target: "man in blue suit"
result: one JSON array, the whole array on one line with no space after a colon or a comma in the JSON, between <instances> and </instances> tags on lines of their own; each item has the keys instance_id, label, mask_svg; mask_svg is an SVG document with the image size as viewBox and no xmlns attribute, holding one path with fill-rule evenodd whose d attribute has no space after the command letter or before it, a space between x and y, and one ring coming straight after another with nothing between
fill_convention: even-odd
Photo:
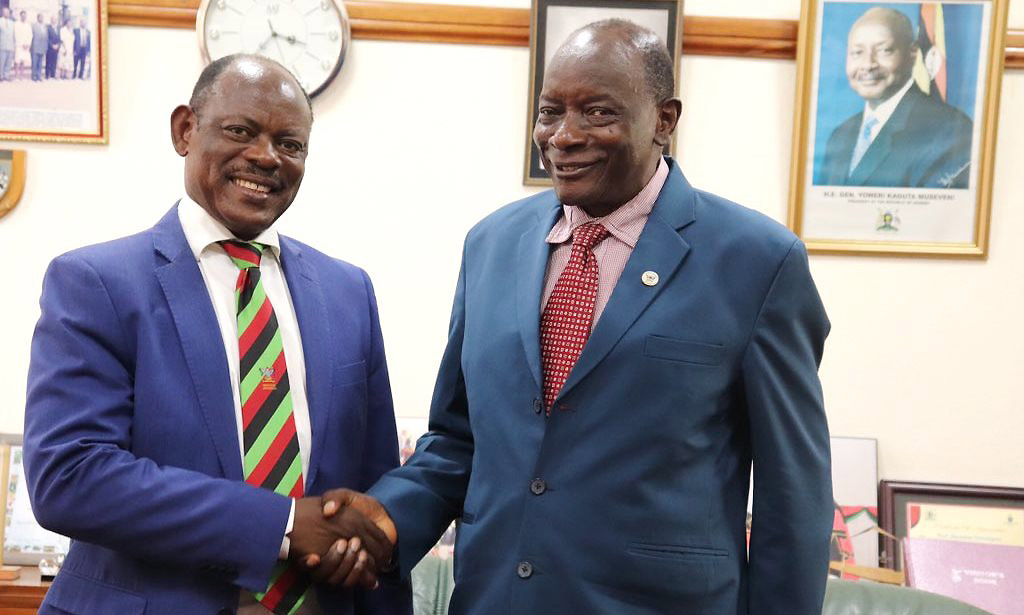
<instances>
[{"instance_id":1,"label":"man in blue suit","mask_svg":"<svg viewBox=\"0 0 1024 615\"><path fill-rule=\"evenodd\" d=\"M828 140L822 163L816 174L815 184L888 187L967 188L970 176L973 123L965 114L935 96L926 95L916 84L912 75L918 52L909 18L903 12L883 7L873 7L866 11L853 25L848 36L846 70L850 86L865 102L864 109L834 129Z\"/></svg>"},{"instance_id":2,"label":"man in blue suit","mask_svg":"<svg viewBox=\"0 0 1024 615\"><path fill-rule=\"evenodd\" d=\"M613 20L590 25L574 33L548 63L534 135L555 188L501 208L471 229L466 239L448 338L430 410L429 430L405 465L384 475L366 495L332 492L327 499L358 505L397 540L397 567L406 574L454 518L459 518L451 615L684 614L817 615L821 613L832 523L829 440L817 370L829 324L811 277L803 244L790 232L761 214L689 186L675 161L662 155L680 116L669 52L653 33L628 22ZM753 465L753 528L748 556L745 527L751 461Z\"/></svg>"},{"instance_id":3,"label":"man in blue suit","mask_svg":"<svg viewBox=\"0 0 1024 615\"><path fill-rule=\"evenodd\" d=\"M44 282L39 322L33 339L25 422L25 464L32 505L41 525L73 538L71 549L40 610L41 615L319 614L409 615L412 601L407 585L384 578L375 592L351 585L374 586L374 564L389 560L392 547L375 525L350 507L325 520L318 495L331 486L364 489L399 462L392 401L373 289L364 271L276 233L272 225L293 201L302 179L312 120L310 101L294 78L280 65L255 56L228 56L209 65L199 79L190 102L173 110L170 127L175 150L185 158L185 196L151 229L132 236L70 252L53 260Z\"/></svg>"}]
</instances>

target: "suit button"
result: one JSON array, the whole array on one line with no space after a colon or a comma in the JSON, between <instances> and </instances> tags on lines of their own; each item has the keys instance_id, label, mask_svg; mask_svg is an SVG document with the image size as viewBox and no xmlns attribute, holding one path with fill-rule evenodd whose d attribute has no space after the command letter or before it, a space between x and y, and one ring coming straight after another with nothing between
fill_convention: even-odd
<instances>
[{"instance_id":1,"label":"suit button","mask_svg":"<svg viewBox=\"0 0 1024 615\"><path fill-rule=\"evenodd\" d=\"M533 402L533 409L535 413L540 414L543 410L543 402L539 399L535 399Z\"/></svg>"},{"instance_id":2,"label":"suit button","mask_svg":"<svg viewBox=\"0 0 1024 615\"><path fill-rule=\"evenodd\" d=\"M517 569L517 574L520 578L525 579L529 578L532 574L533 570L532 564L526 561L523 561L518 564Z\"/></svg>"},{"instance_id":3,"label":"suit button","mask_svg":"<svg viewBox=\"0 0 1024 615\"><path fill-rule=\"evenodd\" d=\"M539 495L543 494L546 490L546 483L543 479L537 478L532 481L530 485L530 491L535 495Z\"/></svg>"}]
</instances>

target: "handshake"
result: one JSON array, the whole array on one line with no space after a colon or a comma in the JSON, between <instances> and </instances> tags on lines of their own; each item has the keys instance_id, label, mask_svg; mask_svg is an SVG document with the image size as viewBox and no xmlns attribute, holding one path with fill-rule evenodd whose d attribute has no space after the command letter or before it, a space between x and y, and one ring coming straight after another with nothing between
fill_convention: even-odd
<instances>
[{"instance_id":1,"label":"handshake","mask_svg":"<svg viewBox=\"0 0 1024 615\"><path fill-rule=\"evenodd\" d=\"M289 558L298 568L307 572L314 581L345 587L361 586L371 588L377 587L379 571L389 567L397 537L397 530L384 508L372 497L347 489L337 489L326 492L323 496L302 498L296 501L293 528L288 535L290 540Z\"/></svg>"}]
</instances>

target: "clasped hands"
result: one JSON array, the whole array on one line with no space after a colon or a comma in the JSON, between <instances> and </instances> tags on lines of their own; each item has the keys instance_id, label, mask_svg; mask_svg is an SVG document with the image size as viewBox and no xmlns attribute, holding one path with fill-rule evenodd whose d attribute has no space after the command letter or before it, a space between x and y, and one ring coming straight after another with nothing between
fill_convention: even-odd
<instances>
[{"instance_id":1,"label":"clasped hands","mask_svg":"<svg viewBox=\"0 0 1024 615\"><path fill-rule=\"evenodd\" d=\"M306 497L296 501L293 529L289 534L290 542L289 559L296 563L300 569L306 570L315 581L345 587L361 586L368 588L376 588L378 572L389 565L397 538L397 530L384 508L372 497L345 488L326 492L322 497Z\"/></svg>"}]
</instances>

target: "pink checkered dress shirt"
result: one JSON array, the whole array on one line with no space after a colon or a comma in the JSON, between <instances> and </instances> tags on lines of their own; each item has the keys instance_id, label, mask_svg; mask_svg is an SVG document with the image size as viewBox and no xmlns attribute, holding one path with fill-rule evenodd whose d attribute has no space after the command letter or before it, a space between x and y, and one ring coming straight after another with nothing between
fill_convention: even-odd
<instances>
[{"instance_id":1,"label":"pink checkered dress shirt","mask_svg":"<svg viewBox=\"0 0 1024 615\"><path fill-rule=\"evenodd\" d=\"M596 325L617 283L646 223L655 202L668 176L668 164L661 158L654 175L639 193L626 203L605 217L593 218L580 208L572 205L563 205L563 215L556 223L546 238L546 242L557 245L549 259L540 309L544 309L559 277L566 266L571 255L572 233L578 226L593 222L602 223L609 231L611 235L594 248L599 270L598 290L592 327Z\"/></svg>"}]
</instances>

